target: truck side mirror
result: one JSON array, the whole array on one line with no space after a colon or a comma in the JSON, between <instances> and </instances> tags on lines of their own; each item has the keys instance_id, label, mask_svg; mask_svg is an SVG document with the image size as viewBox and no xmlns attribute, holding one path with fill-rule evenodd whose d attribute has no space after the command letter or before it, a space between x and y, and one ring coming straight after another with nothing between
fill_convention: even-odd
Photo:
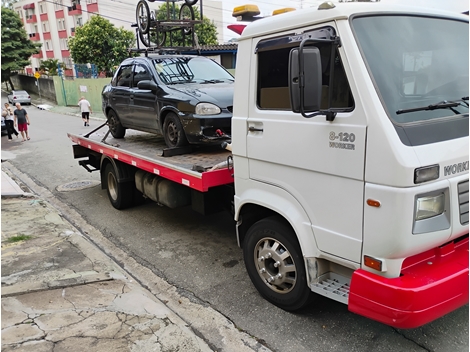
<instances>
[{"instance_id":1,"label":"truck side mirror","mask_svg":"<svg viewBox=\"0 0 470 352\"><path fill-rule=\"evenodd\" d=\"M150 80L142 80L137 83L137 87L140 89L146 90L145 89L154 91L157 90L158 86L154 81Z\"/></svg>"},{"instance_id":2,"label":"truck side mirror","mask_svg":"<svg viewBox=\"0 0 470 352\"><path fill-rule=\"evenodd\" d=\"M292 111L296 113L303 112L302 113L320 111L322 84L322 70L320 50L316 47L306 47L301 51L297 48L291 49L289 57L289 88ZM304 72L301 72L300 58L303 62Z\"/></svg>"}]
</instances>

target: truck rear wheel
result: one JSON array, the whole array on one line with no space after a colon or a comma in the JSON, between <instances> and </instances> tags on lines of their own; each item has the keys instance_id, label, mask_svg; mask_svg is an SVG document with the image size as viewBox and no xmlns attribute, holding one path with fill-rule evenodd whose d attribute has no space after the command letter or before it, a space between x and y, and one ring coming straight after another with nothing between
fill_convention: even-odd
<instances>
[{"instance_id":1,"label":"truck rear wheel","mask_svg":"<svg viewBox=\"0 0 470 352\"><path fill-rule=\"evenodd\" d=\"M305 266L300 248L293 230L277 217L273 216L259 221L248 230L243 247L244 260L247 271L254 285L262 296L270 302L283 309L289 311L297 310L308 304L312 296L311 291L307 284Z\"/></svg>"},{"instance_id":2,"label":"truck rear wheel","mask_svg":"<svg viewBox=\"0 0 470 352\"><path fill-rule=\"evenodd\" d=\"M117 115L114 110L109 110L107 117L107 122L111 133L114 138L123 138L125 134L126 130L125 129L121 124Z\"/></svg>"},{"instance_id":3,"label":"truck rear wheel","mask_svg":"<svg viewBox=\"0 0 470 352\"><path fill-rule=\"evenodd\" d=\"M165 118L163 127L163 131L164 139L166 144L169 148L176 147L180 147L188 144L183 128L179 119L177 115L173 113L169 113Z\"/></svg>"},{"instance_id":4,"label":"truck rear wheel","mask_svg":"<svg viewBox=\"0 0 470 352\"><path fill-rule=\"evenodd\" d=\"M134 196L135 186L134 182L118 182L117 172L116 171L111 163L108 163L105 168L104 180L106 180L108 197L113 207L119 210L124 209L132 205Z\"/></svg>"}]
</instances>

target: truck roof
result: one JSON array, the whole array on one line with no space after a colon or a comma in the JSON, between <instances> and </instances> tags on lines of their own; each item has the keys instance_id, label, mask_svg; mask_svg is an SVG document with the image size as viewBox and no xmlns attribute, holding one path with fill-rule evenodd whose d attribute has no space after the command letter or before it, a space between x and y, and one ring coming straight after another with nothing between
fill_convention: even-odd
<instances>
[{"instance_id":1,"label":"truck roof","mask_svg":"<svg viewBox=\"0 0 470 352\"><path fill-rule=\"evenodd\" d=\"M401 13L409 15L417 14L421 15L425 14L443 17L462 19L468 21L468 16L455 12L446 11L438 9L394 4L390 3L374 2L367 3L361 2L354 2L352 3L334 3L334 8L325 9L319 10L318 7L312 7L300 10L293 11L274 16L269 17L250 23L244 30L238 41L250 38L288 30L292 29L296 29L318 23L340 20L347 20L350 16L358 14L379 13Z\"/></svg>"}]
</instances>

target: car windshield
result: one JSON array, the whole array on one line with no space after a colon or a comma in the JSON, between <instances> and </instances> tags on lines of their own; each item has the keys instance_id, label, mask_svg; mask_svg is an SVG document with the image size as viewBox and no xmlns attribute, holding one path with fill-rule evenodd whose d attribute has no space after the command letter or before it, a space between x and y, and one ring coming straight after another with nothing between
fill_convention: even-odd
<instances>
[{"instance_id":1,"label":"car windshield","mask_svg":"<svg viewBox=\"0 0 470 352\"><path fill-rule=\"evenodd\" d=\"M14 91L14 94L19 95L27 95L29 94L25 91Z\"/></svg>"},{"instance_id":2,"label":"car windshield","mask_svg":"<svg viewBox=\"0 0 470 352\"><path fill-rule=\"evenodd\" d=\"M153 60L157 72L160 78L167 84L190 83L216 83L233 81L233 76L221 66L209 59L200 57L181 57L179 58L159 58Z\"/></svg>"},{"instance_id":3,"label":"car windshield","mask_svg":"<svg viewBox=\"0 0 470 352\"><path fill-rule=\"evenodd\" d=\"M437 18L410 16L378 16L355 17L352 22L353 28L369 70L388 115L395 123L402 124L413 123L468 113L469 51L469 37L468 22Z\"/></svg>"}]
</instances>

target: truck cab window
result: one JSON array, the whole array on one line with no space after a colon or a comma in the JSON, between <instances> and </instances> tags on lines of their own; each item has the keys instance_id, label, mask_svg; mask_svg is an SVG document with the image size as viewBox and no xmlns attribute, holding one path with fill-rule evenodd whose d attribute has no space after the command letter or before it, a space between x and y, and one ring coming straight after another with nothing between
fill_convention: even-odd
<instances>
[{"instance_id":1,"label":"truck cab window","mask_svg":"<svg viewBox=\"0 0 470 352\"><path fill-rule=\"evenodd\" d=\"M260 109L270 109L291 110L288 84L289 54L294 46L290 46L278 49L259 51L258 56L257 104ZM320 50L322 57L322 96L321 109L334 108L344 109L349 111L353 109L354 105L354 101L338 50L335 51L333 80L330 82L330 65L331 44L317 46ZM329 91L332 95L330 104L329 102ZM329 88L331 82L332 84L332 89Z\"/></svg>"}]
</instances>

